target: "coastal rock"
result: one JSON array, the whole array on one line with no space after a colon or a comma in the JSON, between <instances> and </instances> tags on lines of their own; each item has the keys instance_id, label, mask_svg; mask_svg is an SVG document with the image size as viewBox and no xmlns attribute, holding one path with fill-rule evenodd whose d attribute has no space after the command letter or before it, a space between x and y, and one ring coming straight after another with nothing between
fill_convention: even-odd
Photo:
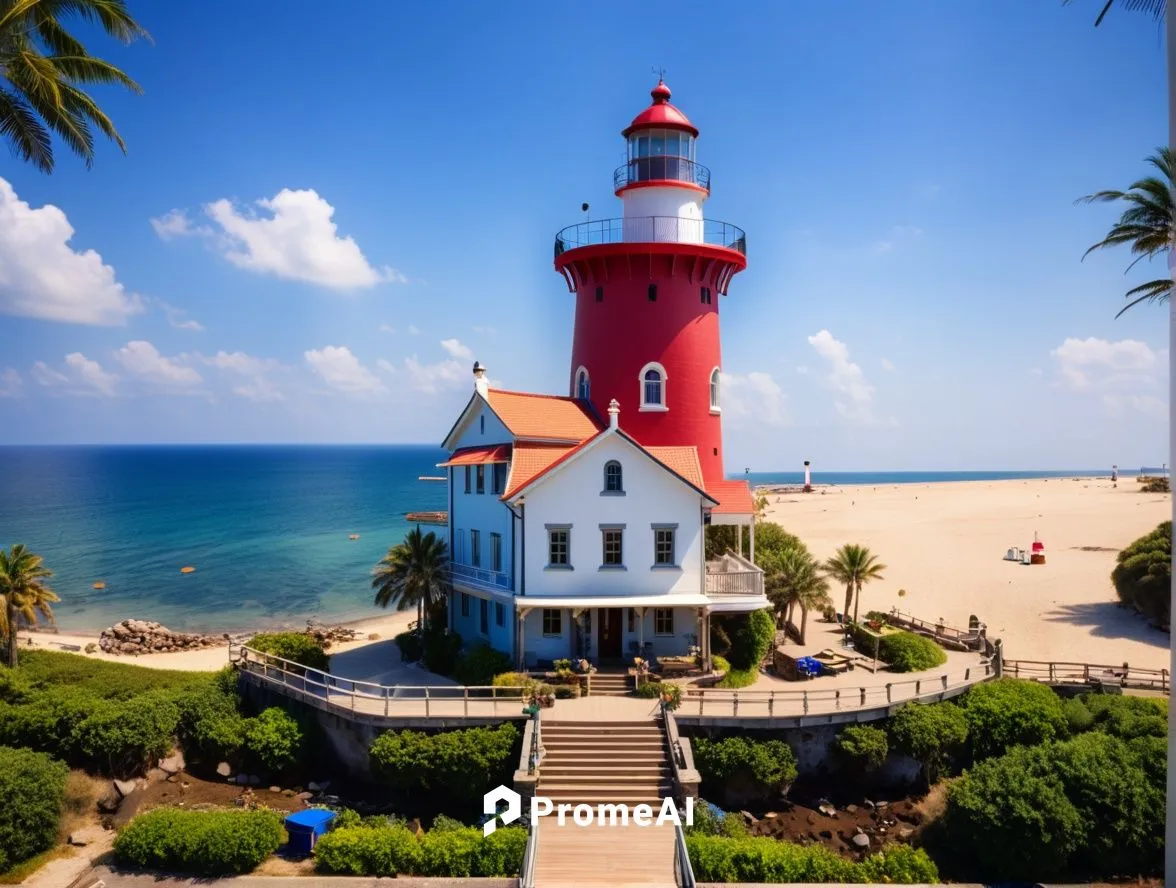
<instances>
[{"instance_id":1,"label":"coastal rock","mask_svg":"<svg viewBox=\"0 0 1176 888\"><path fill-rule=\"evenodd\" d=\"M159 768L167 774L176 774L183 770L186 764L181 752L177 752L172 755L159 761Z\"/></svg>"},{"instance_id":2,"label":"coastal rock","mask_svg":"<svg viewBox=\"0 0 1176 888\"><path fill-rule=\"evenodd\" d=\"M231 774L232 770L230 764L222 761L216 766L216 772L220 777L228 778Z\"/></svg>"},{"instance_id":3,"label":"coastal rock","mask_svg":"<svg viewBox=\"0 0 1176 888\"><path fill-rule=\"evenodd\" d=\"M172 652L203 648L224 644L226 639L221 636L174 632L157 622L129 619L114 625L103 631L99 637L98 647L107 653L133 655L156 652Z\"/></svg>"},{"instance_id":4,"label":"coastal rock","mask_svg":"<svg viewBox=\"0 0 1176 888\"><path fill-rule=\"evenodd\" d=\"M122 801L122 796L112 785L98 799L96 805L98 809L101 813L112 814L118 811Z\"/></svg>"},{"instance_id":5,"label":"coastal rock","mask_svg":"<svg viewBox=\"0 0 1176 888\"><path fill-rule=\"evenodd\" d=\"M125 798L135 791L138 787L137 782L133 781L119 780L117 779L113 781L113 785L120 795Z\"/></svg>"},{"instance_id":6,"label":"coastal rock","mask_svg":"<svg viewBox=\"0 0 1176 888\"><path fill-rule=\"evenodd\" d=\"M313 792L325 792L330 787L331 783L328 779L320 782L312 781L308 782L307 789Z\"/></svg>"},{"instance_id":7,"label":"coastal rock","mask_svg":"<svg viewBox=\"0 0 1176 888\"><path fill-rule=\"evenodd\" d=\"M863 833L858 833L852 837L851 842L857 847L863 849L868 848L870 844L870 837Z\"/></svg>"}]
</instances>

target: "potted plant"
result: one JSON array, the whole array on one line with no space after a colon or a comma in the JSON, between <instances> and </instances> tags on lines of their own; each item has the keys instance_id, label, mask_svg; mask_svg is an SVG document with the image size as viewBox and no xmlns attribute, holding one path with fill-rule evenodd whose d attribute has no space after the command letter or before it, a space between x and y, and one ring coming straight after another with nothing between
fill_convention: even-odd
<instances>
[{"instance_id":1,"label":"potted plant","mask_svg":"<svg viewBox=\"0 0 1176 888\"><path fill-rule=\"evenodd\" d=\"M680 686L676 684L668 682L663 682L660 687L660 693L659 697L663 710L670 712L674 711L681 706L682 690Z\"/></svg>"}]
</instances>

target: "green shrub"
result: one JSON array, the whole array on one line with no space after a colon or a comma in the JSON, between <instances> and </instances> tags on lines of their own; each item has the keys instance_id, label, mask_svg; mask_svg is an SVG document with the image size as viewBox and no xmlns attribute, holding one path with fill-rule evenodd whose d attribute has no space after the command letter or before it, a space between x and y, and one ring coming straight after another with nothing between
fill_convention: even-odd
<instances>
[{"instance_id":1,"label":"green shrub","mask_svg":"<svg viewBox=\"0 0 1176 888\"><path fill-rule=\"evenodd\" d=\"M901 706L887 724L889 739L894 749L913 758L921 764L924 778L928 786L936 781L939 771L964 747L968 734L968 724L964 712L953 703L930 704L908 703Z\"/></svg>"},{"instance_id":2,"label":"green shrub","mask_svg":"<svg viewBox=\"0 0 1176 888\"><path fill-rule=\"evenodd\" d=\"M449 731L429 735L414 731L390 731L378 736L369 748L373 773L388 786L407 794L441 791L462 803L478 802L489 789L508 781L514 767L520 734L516 726L508 722L495 727L483 727Z\"/></svg>"},{"instance_id":3,"label":"green shrub","mask_svg":"<svg viewBox=\"0 0 1176 888\"><path fill-rule=\"evenodd\" d=\"M718 741L700 737L692 740L695 762L710 795L722 800L730 807L737 807L749 800L765 800L777 797L786 791L797 776L796 758L788 744L779 740L758 741L741 736L732 736Z\"/></svg>"},{"instance_id":4,"label":"green shrub","mask_svg":"<svg viewBox=\"0 0 1176 888\"><path fill-rule=\"evenodd\" d=\"M1060 698L1047 686L1026 680L1005 678L973 686L961 699L967 722L973 758L980 759L1001 754L1015 745L1033 746L1066 736L1068 725Z\"/></svg>"},{"instance_id":5,"label":"green shrub","mask_svg":"<svg viewBox=\"0 0 1176 888\"><path fill-rule=\"evenodd\" d=\"M125 700L149 691L168 690L182 693L194 687L204 686L215 677L216 673L156 669L129 664L90 659L70 653L32 650L20 652L20 664L18 671L35 690L66 687L102 698L116 700Z\"/></svg>"},{"instance_id":6,"label":"green shrub","mask_svg":"<svg viewBox=\"0 0 1176 888\"><path fill-rule=\"evenodd\" d=\"M712 668L714 672L728 673L731 669L731 664L724 656L715 655L711 657L712 663Z\"/></svg>"},{"instance_id":7,"label":"green shrub","mask_svg":"<svg viewBox=\"0 0 1176 888\"><path fill-rule=\"evenodd\" d=\"M1088 694L1079 698L1086 711L1090 713L1093 728L1124 739L1149 736L1154 737L1166 737L1168 732L1167 699L1131 697L1118 695Z\"/></svg>"},{"instance_id":8,"label":"green shrub","mask_svg":"<svg viewBox=\"0 0 1176 888\"><path fill-rule=\"evenodd\" d=\"M401 661L411 663L420 661L423 655L424 646L420 634L415 631L406 631L395 636L394 640L400 652Z\"/></svg>"},{"instance_id":9,"label":"green shrub","mask_svg":"<svg viewBox=\"0 0 1176 888\"><path fill-rule=\"evenodd\" d=\"M421 851L420 844L415 834L403 826L375 827L356 826L352 827L337 826L317 840L314 851L316 869L320 872L372 876L391 876L420 872Z\"/></svg>"},{"instance_id":10,"label":"green shrub","mask_svg":"<svg viewBox=\"0 0 1176 888\"><path fill-rule=\"evenodd\" d=\"M32 688L25 676L20 671L0 666L0 702L18 704L26 701L32 692Z\"/></svg>"},{"instance_id":11,"label":"green shrub","mask_svg":"<svg viewBox=\"0 0 1176 888\"><path fill-rule=\"evenodd\" d=\"M321 872L374 876L415 875L457 878L466 877L510 877L519 875L527 839L527 831L519 827L499 827L493 834L483 837L481 829L445 823L441 828L434 828L419 838L403 826L360 827L336 828L319 839L315 848L316 869Z\"/></svg>"},{"instance_id":12,"label":"green shrub","mask_svg":"<svg viewBox=\"0 0 1176 888\"><path fill-rule=\"evenodd\" d=\"M269 771L280 772L296 762L303 739L303 733L297 721L279 707L270 707L261 712L257 717L247 720L245 731L245 748L249 755Z\"/></svg>"},{"instance_id":13,"label":"green shrub","mask_svg":"<svg viewBox=\"0 0 1176 888\"><path fill-rule=\"evenodd\" d=\"M83 689L66 686L37 692L25 703L18 705L0 703L0 744L15 747L25 747L44 752L71 763L82 763L83 755L77 744L76 731L78 726L100 708L117 706Z\"/></svg>"},{"instance_id":14,"label":"green shrub","mask_svg":"<svg viewBox=\"0 0 1176 888\"><path fill-rule=\"evenodd\" d=\"M732 668L715 684L715 688L730 689L738 689L748 687L754 684L759 677L759 668L737 669Z\"/></svg>"},{"instance_id":15,"label":"green shrub","mask_svg":"<svg viewBox=\"0 0 1176 888\"><path fill-rule=\"evenodd\" d=\"M121 829L114 843L115 856L122 865L207 876L249 872L278 849L283 837L280 814L267 810L198 811L175 808L158 808L137 816Z\"/></svg>"},{"instance_id":16,"label":"green shrub","mask_svg":"<svg viewBox=\"0 0 1176 888\"><path fill-rule=\"evenodd\" d=\"M886 732L880 728L868 725L849 725L841 730L834 745L835 755L847 769L861 773L868 773L881 767L886 762L889 752Z\"/></svg>"},{"instance_id":17,"label":"green shrub","mask_svg":"<svg viewBox=\"0 0 1176 888\"><path fill-rule=\"evenodd\" d=\"M1150 533L1136 540L1118 553L1116 566L1111 573L1112 582L1122 603L1142 614L1154 623L1167 627L1170 622L1171 568L1171 545L1172 523L1166 520Z\"/></svg>"},{"instance_id":18,"label":"green shrub","mask_svg":"<svg viewBox=\"0 0 1176 888\"><path fill-rule=\"evenodd\" d=\"M1079 697L1064 699L1062 705L1064 715L1066 719L1069 733L1075 735L1091 729L1094 723L1094 716Z\"/></svg>"},{"instance_id":19,"label":"green shrub","mask_svg":"<svg viewBox=\"0 0 1176 888\"><path fill-rule=\"evenodd\" d=\"M47 755L29 750L0 747L0 846L6 859L5 868L33 856L54 845L64 804L68 769L65 764L54 760Z\"/></svg>"},{"instance_id":20,"label":"green shrub","mask_svg":"<svg viewBox=\"0 0 1176 888\"><path fill-rule=\"evenodd\" d=\"M726 655L732 667L739 669L757 669L763 659L771 648L775 635L775 622L770 610L765 609L738 616L735 620L735 630L731 635L731 649Z\"/></svg>"},{"instance_id":21,"label":"green shrub","mask_svg":"<svg viewBox=\"0 0 1176 888\"><path fill-rule=\"evenodd\" d=\"M750 838L729 838L689 834L686 843L695 877L699 882L818 883L855 883L874 882L933 883L938 881L938 870L923 850L893 844L857 863L819 845L803 846L766 837Z\"/></svg>"},{"instance_id":22,"label":"green shrub","mask_svg":"<svg viewBox=\"0 0 1176 888\"><path fill-rule=\"evenodd\" d=\"M428 670L440 675L449 676L453 674L458 662L462 645L461 635L447 630L441 626L436 628L431 628L425 632L422 660Z\"/></svg>"},{"instance_id":23,"label":"green shrub","mask_svg":"<svg viewBox=\"0 0 1176 888\"><path fill-rule=\"evenodd\" d=\"M177 699L180 712L179 739L186 753L191 757L201 757L218 760L237 758L244 746L247 721L240 711L240 699L234 687L230 693L214 682Z\"/></svg>"},{"instance_id":24,"label":"green shrub","mask_svg":"<svg viewBox=\"0 0 1176 888\"><path fill-rule=\"evenodd\" d=\"M725 812L717 806L700 799L695 803L693 824L685 828L686 835L724 836L732 838L748 837L748 825L741 816L730 812Z\"/></svg>"},{"instance_id":25,"label":"green shrub","mask_svg":"<svg viewBox=\"0 0 1176 888\"><path fill-rule=\"evenodd\" d=\"M478 644L459 658L453 672L453 678L460 684L468 686L485 686L491 683L495 675L511 669L512 662L509 656L484 644Z\"/></svg>"},{"instance_id":26,"label":"green shrub","mask_svg":"<svg viewBox=\"0 0 1176 888\"><path fill-rule=\"evenodd\" d=\"M248 643L249 647L319 671L326 672L329 666L329 658L322 644L304 632L280 632L278 633L262 633L254 636Z\"/></svg>"},{"instance_id":27,"label":"green shrub","mask_svg":"<svg viewBox=\"0 0 1176 888\"><path fill-rule=\"evenodd\" d=\"M879 644L879 657L887 663L895 672L916 672L934 668L944 664L947 659L945 652L932 639L907 631L884 634Z\"/></svg>"},{"instance_id":28,"label":"green shrub","mask_svg":"<svg viewBox=\"0 0 1176 888\"><path fill-rule=\"evenodd\" d=\"M77 746L95 766L115 776L126 776L141 773L171 749L180 724L180 710L164 691L140 695L119 704L108 703L99 707L75 728Z\"/></svg>"}]
</instances>

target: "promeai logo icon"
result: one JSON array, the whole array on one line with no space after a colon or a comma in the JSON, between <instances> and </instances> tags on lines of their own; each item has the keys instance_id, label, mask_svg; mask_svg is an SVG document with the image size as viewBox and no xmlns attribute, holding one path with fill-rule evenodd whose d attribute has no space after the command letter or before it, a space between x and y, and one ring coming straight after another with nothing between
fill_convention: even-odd
<instances>
[{"instance_id":1,"label":"promeai logo icon","mask_svg":"<svg viewBox=\"0 0 1176 888\"><path fill-rule=\"evenodd\" d=\"M631 824L641 827L671 824L693 826L694 799L687 796L684 816L679 810L673 798L663 798L655 815L653 804L636 805L601 803L595 805L562 803L557 805L547 797L535 796L530 799L530 816L533 823L537 818L555 815L558 826L564 826L569 816L576 826L627 826ZM491 816L483 826L484 836L496 831L499 818L505 826L521 817L522 797L513 790L501 785L484 795L483 813ZM498 806L505 801L507 809L499 813Z\"/></svg>"}]
</instances>

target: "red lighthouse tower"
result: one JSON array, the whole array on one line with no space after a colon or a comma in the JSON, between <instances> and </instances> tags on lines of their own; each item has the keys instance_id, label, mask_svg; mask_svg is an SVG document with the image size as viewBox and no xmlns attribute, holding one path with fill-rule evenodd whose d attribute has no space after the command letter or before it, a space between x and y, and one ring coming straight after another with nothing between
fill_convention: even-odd
<instances>
[{"instance_id":1,"label":"red lighthouse tower","mask_svg":"<svg viewBox=\"0 0 1176 888\"><path fill-rule=\"evenodd\" d=\"M563 229L555 239L555 266L577 298L570 378L571 395L590 400L601 416L615 397L623 410L624 428L645 446L696 445L705 481L723 480L720 382L721 358L718 296L725 295L732 276L746 267L745 232L730 224L704 219L703 205L710 193L710 170L695 161L698 130L670 101L671 91L661 80L651 92L653 102L621 133L627 144L627 162L614 172L614 191L624 204L622 218L585 222Z\"/></svg>"}]
</instances>

